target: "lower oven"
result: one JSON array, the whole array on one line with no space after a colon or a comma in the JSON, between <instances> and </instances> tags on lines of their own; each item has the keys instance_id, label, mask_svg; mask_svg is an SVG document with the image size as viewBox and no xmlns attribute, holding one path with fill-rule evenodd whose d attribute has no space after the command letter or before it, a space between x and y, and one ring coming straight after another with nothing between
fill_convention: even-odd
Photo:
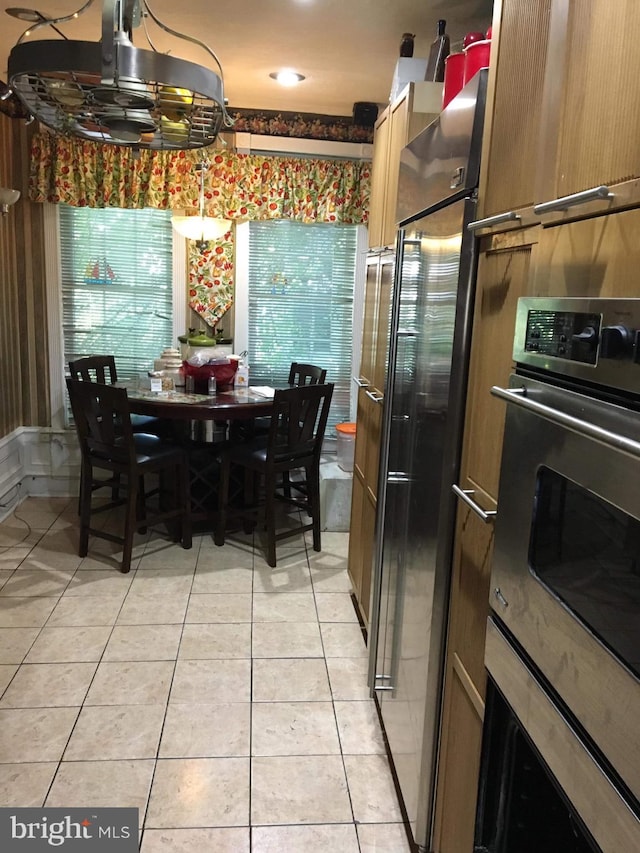
<instances>
[{"instance_id":1,"label":"lower oven","mask_svg":"<svg viewBox=\"0 0 640 853\"><path fill-rule=\"evenodd\" d=\"M491 687L510 710L523 737L566 804L571 825L584 830L585 845L574 850L640 851L640 300L521 299L518 306L514 355L517 367L507 389L491 389L507 405L491 583L491 602L486 661ZM492 797L488 791L489 759L485 754L479 816L478 849L499 852L526 848L486 844ZM560 843L556 849L545 845L545 853L570 849Z\"/></svg>"}]
</instances>

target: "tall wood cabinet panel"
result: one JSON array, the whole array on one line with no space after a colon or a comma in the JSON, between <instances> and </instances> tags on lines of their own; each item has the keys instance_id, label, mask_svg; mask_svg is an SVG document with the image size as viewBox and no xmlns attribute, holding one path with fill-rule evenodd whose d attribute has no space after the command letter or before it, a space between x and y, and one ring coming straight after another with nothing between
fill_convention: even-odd
<instances>
[{"instance_id":1,"label":"tall wood cabinet panel","mask_svg":"<svg viewBox=\"0 0 640 853\"><path fill-rule=\"evenodd\" d=\"M484 645L489 602L489 584L493 543L493 524L485 523L465 504L459 502L453 558L441 735L437 786L434 849L438 853L459 853L472 848L485 690ZM473 500L485 511L496 510L505 405L490 396L490 387L507 383L512 369L512 347L517 299L527 293L532 252L542 228L536 227L516 232L494 235L482 239L479 261L460 486L473 492Z\"/></svg>"},{"instance_id":2,"label":"tall wood cabinet panel","mask_svg":"<svg viewBox=\"0 0 640 853\"><path fill-rule=\"evenodd\" d=\"M640 135L640 97L636 83L640 75L640 4L635 0L618 0L613 4L608 0L553 0L552 35L559 49L549 52L544 108L548 111L540 163L539 201L561 197L602 184L610 186L640 177L640 160L638 156L638 139Z\"/></svg>"},{"instance_id":3,"label":"tall wood cabinet panel","mask_svg":"<svg viewBox=\"0 0 640 853\"><path fill-rule=\"evenodd\" d=\"M387 107L378 119L375 127L369 219L369 247L375 249L394 246L397 229L396 210L400 153L407 142L435 118L439 111L442 97L442 85L424 81L409 84L392 104Z\"/></svg>"},{"instance_id":4,"label":"tall wood cabinet panel","mask_svg":"<svg viewBox=\"0 0 640 853\"><path fill-rule=\"evenodd\" d=\"M348 566L355 596L364 622L368 623L369 613L374 531L377 499L379 461L384 395L388 356L391 301L395 256L393 252L384 251L371 254L367 260L367 268L361 363L358 378L357 427L354 454L353 489Z\"/></svg>"},{"instance_id":5,"label":"tall wood cabinet panel","mask_svg":"<svg viewBox=\"0 0 640 853\"><path fill-rule=\"evenodd\" d=\"M538 155L546 55L552 0L543 0L533 3L528 0L502 0L502 11L498 37L491 48L498 53L492 60L498 70L495 80L493 110L484 183L486 187L483 203L483 216L487 217L503 212L530 206L535 202L535 165Z\"/></svg>"},{"instance_id":6,"label":"tall wood cabinet panel","mask_svg":"<svg viewBox=\"0 0 640 853\"><path fill-rule=\"evenodd\" d=\"M474 321L461 471L464 476L497 501L500 462L505 413L504 404L490 395L490 386L507 383L511 369L517 299L527 293L532 245L538 240L541 229L537 228L495 235L482 241L479 262Z\"/></svg>"},{"instance_id":7,"label":"tall wood cabinet panel","mask_svg":"<svg viewBox=\"0 0 640 853\"><path fill-rule=\"evenodd\" d=\"M383 236L386 192L387 164L389 152L390 118L390 109L386 108L377 120L375 125L371 180L370 203L368 227L369 248L376 248L384 245Z\"/></svg>"}]
</instances>

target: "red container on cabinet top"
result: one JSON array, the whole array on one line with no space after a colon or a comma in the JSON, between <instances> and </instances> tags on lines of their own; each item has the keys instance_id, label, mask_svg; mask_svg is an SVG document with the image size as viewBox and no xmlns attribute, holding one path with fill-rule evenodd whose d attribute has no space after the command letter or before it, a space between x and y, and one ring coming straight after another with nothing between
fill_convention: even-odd
<instances>
[{"instance_id":1,"label":"red container on cabinet top","mask_svg":"<svg viewBox=\"0 0 640 853\"><path fill-rule=\"evenodd\" d=\"M465 53L451 53L445 60L445 66L442 109L456 96L463 86L464 82Z\"/></svg>"},{"instance_id":2,"label":"red container on cabinet top","mask_svg":"<svg viewBox=\"0 0 640 853\"><path fill-rule=\"evenodd\" d=\"M489 67L491 44L491 40L483 40L472 43L464 52L465 56L464 71L464 85L482 68Z\"/></svg>"}]
</instances>

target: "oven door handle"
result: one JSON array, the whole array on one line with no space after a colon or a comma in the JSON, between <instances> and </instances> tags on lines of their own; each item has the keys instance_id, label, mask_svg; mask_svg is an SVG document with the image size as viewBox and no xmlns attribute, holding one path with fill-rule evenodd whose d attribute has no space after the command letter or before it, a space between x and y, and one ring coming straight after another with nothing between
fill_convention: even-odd
<instances>
[{"instance_id":1,"label":"oven door handle","mask_svg":"<svg viewBox=\"0 0 640 853\"><path fill-rule=\"evenodd\" d=\"M589 423L559 410L530 399L526 397L526 388L510 389L504 389L494 385L491 389L491 395L531 412L545 419L562 426L578 434L598 441L617 450L622 450L640 459L640 443L634 440Z\"/></svg>"},{"instance_id":2,"label":"oven door handle","mask_svg":"<svg viewBox=\"0 0 640 853\"><path fill-rule=\"evenodd\" d=\"M470 497L475 494L475 490L464 490L456 484L453 484L451 488L454 494L457 496L475 512L481 519L485 523L493 522L497 514L497 510L484 510Z\"/></svg>"}]
</instances>

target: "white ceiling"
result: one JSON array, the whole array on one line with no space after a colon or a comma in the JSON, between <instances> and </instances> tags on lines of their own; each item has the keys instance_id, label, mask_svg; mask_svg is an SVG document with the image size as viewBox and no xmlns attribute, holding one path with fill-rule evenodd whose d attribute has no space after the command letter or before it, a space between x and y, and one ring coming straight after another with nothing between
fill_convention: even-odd
<instances>
[{"instance_id":1,"label":"white ceiling","mask_svg":"<svg viewBox=\"0 0 640 853\"><path fill-rule=\"evenodd\" d=\"M355 101L369 101L384 105L388 100L402 33L416 33L414 57L427 57L439 17L446 19L453 48L459 47L465 32L485 29L490 25L493 0L182 0L148 0L152 10L167 26L204 41L218 55L224 71L225 93L231 108L281 110L350 116ZM61 27L70 39L94 41L100 40L102 2L98 0L77 20ZM7 61L10 50L27 25L3 13L0 19L0 79L7 81ZM154 29L158 50L171 49L173 54L213 68L207 54L185 42L170 38ZM81 5L83 0L38 0L37 10L50 18L69 14ZM293 67L307 78L298 86L289 90L278 85L268 74L284 66ZM141 30L134 30L134 45L148 47ZM46 27L36 37L56 37Z\"/></svg>"}]
</instances>

